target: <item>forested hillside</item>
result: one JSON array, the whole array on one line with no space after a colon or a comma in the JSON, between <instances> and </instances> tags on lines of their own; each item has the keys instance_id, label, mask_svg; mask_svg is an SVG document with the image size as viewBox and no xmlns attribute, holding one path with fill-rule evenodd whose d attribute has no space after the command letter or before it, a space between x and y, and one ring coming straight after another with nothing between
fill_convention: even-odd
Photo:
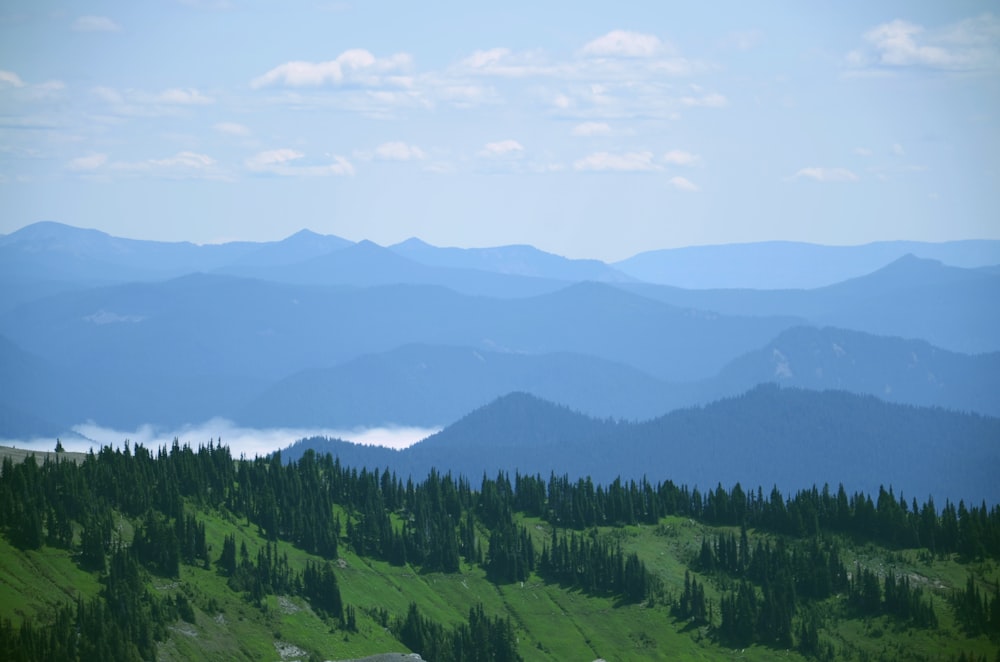
<instances>
[{"instance_id":1,"label":"forested hillside","mask_svg":"<svg viewBox=\"0 0 1000 662\"><path fill-rule=\"evenodd\" d=\"M336 453L358 466L389 467L403 475L424 475L433 468L472 475L502 471L548 475L551 471L607 483L618 477L637 480L658 475L701 487L742 482L793 490L804 484L844 483L851 489L875 493L881 485L893 484L908 496L999 501L1000 491L995 475L1000 461L1000 419L935 409L899 405L841 391L810 391L764 384L742 394L700 407L677 410L655 419L639 423L592 418L524 393L511 393L471 413L436 434L402 451L389 451L319 438L301 441L287 450L287 457L296 457L306 448Z\"/></svg>"},{"instance_id":2,"label":"forested hillside","mask_svg":"<svg viewBox=\"0 0 1000 662\"><path fill-rule=\"evenodd\" d=\"M995 505L908 500L887 487L871 495L823 485L784 495L778 490L738 485L701 490L665 481L613 481L603 484L553 475L498 474L474 479L433 471L421 479L403 479L391 472L350 468L331 456L307 452L295 463L280 457L234 460L226 446L175 446L154 451L137 446L71 458L4 460L0 477L0 563L4 569L0 592L0 656L4 659L183 659L220 653L242 659L345 659L394 650L419 652L428 660L651 659L675 654L721 659L738 647L752 660L774 657L834 659L992 659L1000 645L1000 593L996 563L1000 558L1000 509Z\"/></svg>"}]
</instances>

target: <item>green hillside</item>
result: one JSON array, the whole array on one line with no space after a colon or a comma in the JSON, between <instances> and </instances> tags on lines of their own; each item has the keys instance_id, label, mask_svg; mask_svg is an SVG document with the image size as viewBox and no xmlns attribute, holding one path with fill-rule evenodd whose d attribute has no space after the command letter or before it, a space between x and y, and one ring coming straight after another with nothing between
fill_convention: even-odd
<instances>
[{"instance_id":1,"label":"green hillside","mask_svg":"<svg viewBox=\"0 0 1000 662\"><path fill-rule=\"evenodd\" d=\"M624 660L671 659L995 659L1000 652L1000 508L911 505L885 491L876 497L810 490L791 496L720 488L703 494L668 482L595 484L551 477L500 476L471 482L433 473L420 482L349 468L310 453L292 466L273 460L235 461L224 447L175 447L152 453L141 447L89 455L80 462L4 459L0 482L0 659L142 659L347 660L388 652L420 652L425 659Z\"/></svg>"}]
</instances>

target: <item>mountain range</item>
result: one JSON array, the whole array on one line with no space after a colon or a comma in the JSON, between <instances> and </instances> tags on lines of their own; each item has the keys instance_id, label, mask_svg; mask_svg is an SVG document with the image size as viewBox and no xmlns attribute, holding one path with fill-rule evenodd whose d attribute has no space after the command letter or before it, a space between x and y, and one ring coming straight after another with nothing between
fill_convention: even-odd
<instances>
[{"instance_id":1,"label":"mountain range","mask_svg":"<svg viewBox=\"0 0 1000 662\"><path fill-rule=\"evenodd\" d=\"M971 240L936 243L905 241L886 241L854 246L833 246L781 241L689 247L648 251L614 264L615 268L639 281L690 289L814 289L865 275L907 255L938 261L961 268L975 268L1000 263L1000 241Z\"/></svg>"},{"instance_id":2,"label":"mountain range","mask_svg":"<svg viewBox=\"0 0 1000 662\"><path fill-rule=\"evenodd\" d=\"M891 243L835 248L786 242L646 253L616 264L564 258L526 246L467 249L434 247L415 238L387 247L303 231L277 242L206 245L129 240L55 223L39 223L0 238L0 438L17 439L57 435L86 420L117 429L175 427L223 416L245 427L345 429L389 425L444 427L512 392L524 392L634 434L673 411L705 411L766 383L779 384L781 394L835 389L891 403L1000 417L1000 242ZM706 418L699 429L683 429L692 440L714 428ZM613 465L623 458L587 452ZM784 289L753 289L772 282ZM670 281L663 273L687 273Z\"/></svg>"},{"instance_id":3,"label":"mountain range","mask_svg":"<svg viewBox=\"0 0 1000 662\"><path fill-rule=\"evenodd\" d=\"M890 486L903 497L998 502L1000 489L995 477L1000 461L1000 419L889 403L873 397L838 391L815 391L779 387L771 383L702 407L684 408L642 423L597 420L522 392L503 396L406 450L391 450L320 438L303 440L282 452L282 458L291 462L307 450L333 454L348 466L388 469L403 475L421 475L432 468L470 477L495 476L499 471L548 477L551 473L608 484L615 480L666 479L707 490L738 483L749 489L777 487L785 493L826 485L873 493Z\"/></svg>"}]
</instances>

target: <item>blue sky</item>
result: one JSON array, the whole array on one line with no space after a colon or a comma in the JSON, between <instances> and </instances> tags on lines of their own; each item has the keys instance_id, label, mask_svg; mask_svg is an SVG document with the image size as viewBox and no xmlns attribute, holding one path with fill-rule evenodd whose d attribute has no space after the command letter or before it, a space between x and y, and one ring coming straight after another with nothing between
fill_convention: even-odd
<instances>
[{"instance_id":1,"label":"blue sky","mask_svg":"<svg viewBox=\"0 0 1000 662\"><path fill-rule=\"evenodd\" d=\"M844 245L891 239L1000 238L1000 13L993 2L751 3L429 2L245 2L233 0L62 3L9 0L0 9L0 234L39 220L54 220L128 237L203 242L280 239L302 228L389 245L415 235L437 245L483 246L525 242L562 255L616 260L653 248L780 239Z\"/></svg>"}]
</instances>

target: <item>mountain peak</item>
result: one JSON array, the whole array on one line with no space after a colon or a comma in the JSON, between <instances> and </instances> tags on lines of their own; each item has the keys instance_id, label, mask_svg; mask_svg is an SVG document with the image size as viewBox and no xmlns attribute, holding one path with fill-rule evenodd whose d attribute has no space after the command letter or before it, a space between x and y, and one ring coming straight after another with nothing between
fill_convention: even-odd
<instances>
[{"instance_id":1,"label":"mountain peak","mask_svg":"<svg viewBox=\"0 0 1000 662\"><path fill-rule=\"evenodd\" d=\"M53 221L41 221L26 226L3 237L0 241L5 244L22 243L28 243L54 245L70 239L74 240L105 241L111 240L112 236L99 230L79 228L69 225Z\"/></svg>"},{"instance_id":2,"label":"mountain peak","mask_svg":"<svg viewBox=\"0 0 1000 662\"><path fill-rule=\"evenodd\" d=\"M515 391L499 397L468 414L452 425L420 442L421 449L438 448L502 447L523 444L534 445L583 440L593 434L595 430L604 431L603 423L569 408L521 391Z\"/></svg>"},{"instance_id":3,"label":"mountain peak","mask_svg":"<svg viewBox=\"0 0 1000 662\"><path fill-rule=\"evenodd\" d=\"M408 250L412 249L435 248L434 246L417 237L410 237L403 241L389 247L392 249L397 249Z\"/></svg>"},{"instance_id":4,"label":"mountain peak","mask_svg":"<svg viewBox=\"0 0 1000 662\"><path fill-rule=\"evenodd\" d=\"M303 228L285 238L285 241L296 239L316 239L324 236L307 228Z\"/></svg>"}]
</instances>

